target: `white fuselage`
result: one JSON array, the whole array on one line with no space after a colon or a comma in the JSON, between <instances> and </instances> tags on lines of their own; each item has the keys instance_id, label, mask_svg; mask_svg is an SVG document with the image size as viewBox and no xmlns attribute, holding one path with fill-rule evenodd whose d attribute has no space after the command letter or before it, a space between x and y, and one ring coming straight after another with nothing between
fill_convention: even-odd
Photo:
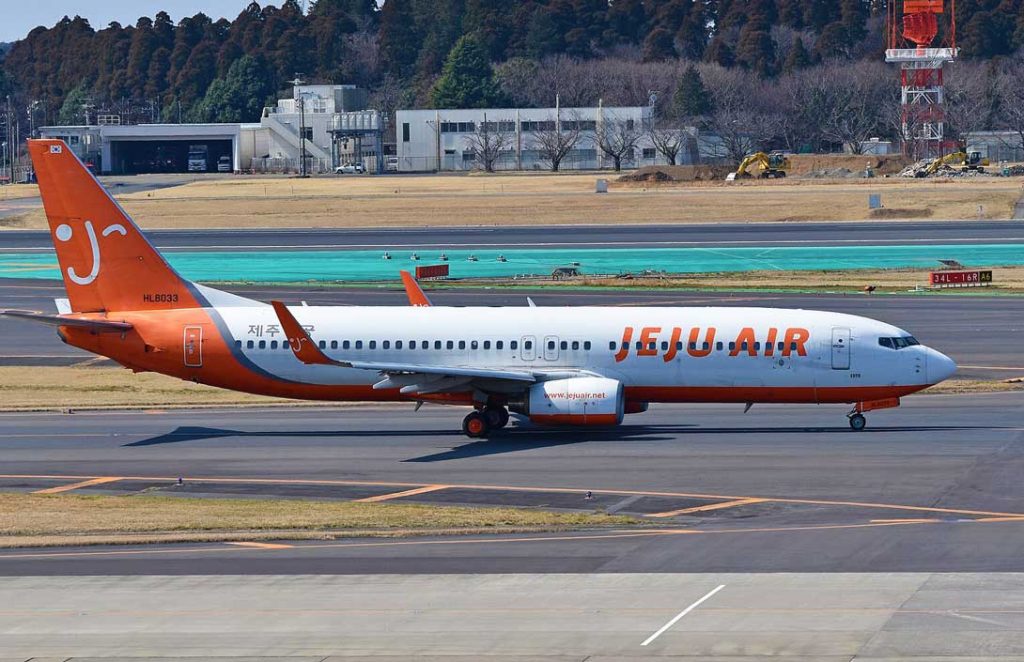
<instances>
[{"instance_id":1,"label":"white fuselage","mask_svg":"<svg viewBox=\"0 0 1024 662\"><path fill-rule=\"evenodd\" d=\"M621 381L626 389L646 401L705 399L693 397L694 389L710 389L723 401L750 400L749 389L762 389L764 393L810 389L823 392L862 387L909 387L908 392L947 378L955 368L953 361L936 351L918 344L898 348L880 345L879 338L911 338L907 333L891 325L858 316L818 311L757 308L696 308L550 307L526 308L439 307L293 307L291 311L326 355L334 359L452 366L585 371ZM231 306L218 308L238 353L266 372L288 380L316 384L373 384L381 377L365 370L302 364L291 352L272 307ZM853 401L859 398L813 397L809 401ZM788 397L765 400L796 401L802 398Z\"/></svg>"}]
</instances>

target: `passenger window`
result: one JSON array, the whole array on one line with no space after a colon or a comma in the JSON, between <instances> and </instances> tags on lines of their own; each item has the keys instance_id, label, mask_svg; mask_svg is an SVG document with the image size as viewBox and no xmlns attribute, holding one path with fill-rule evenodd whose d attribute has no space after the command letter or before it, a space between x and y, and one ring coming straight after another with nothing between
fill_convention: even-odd
<instances>
[{"instance_id":1,"label":"passenger window","mask_svg":"<svg viewBox=\"0 0 1024 662\"><path fill-rule=\"evenodd\" d=\"M488 350L491 348L491 341L487 340L486 340L484 341L483 342L483 349Z\"/></svg>"},{"instance_id":2,"label":"passenger window","mask_svg":"<svg viewBox=\"0 0 1024 662\"><path fill-rule=\"evenodd\" d=\"M382 349L390 349L390 341L386 340L382 341Z\"/></svg>"},{"instance_id":3,"label":"passenger window","mask_svg":"<svg viewBox=\"0 0 1024 662\"><path fill-rule=\"evenodd\" d=\"M399 340L398 340L396 341L395 342L395 349L400 350L403 348L403 341ZM410 343L410 348L412 348L411 344Z\"/></svg>"},{"instance_id":4,"label":"passenger window","mask_svg":"<svg viewBox=\"0 0 1024 662\"><path fill-rule=\"evenodd\" d=\"M729 349L730 351L734 351L736 346L736 343L734 342L730 342L729 345Z\"/></svg>"},{"instance_id":5,"label":"passenger window","mask_svg":"<svg viewBox=\"0 0 1024 662\"><path fill-rule=\"evenodd\" d=\"M449 350L454 349L454 341L450 340L449 340L447 341L446 342L446 348Z\"/></svg>"},{"instance_id":6,"label":"passenger window","mask_svg":"<svg viewBox=\"0 0 1024 662\"><path fill-rule=\"evenodd\" d=\"M580 345L579 341L573 341L572 344L572 349L574 350L578 350L580 349Z\"/></svg>"},{"instance_id":7,"label":"passenger window","mask_svg":"<svg viewBox=\"0 0 1024 662\"><path fill-rule=\"evenodd\" d=\"M458 344L458 348L463 351L466 347L466 341L462 340L460 340Z\"/></svg>"},{"instance_id":8,"label":"passenger window","mask_svg":"<svg viewBox=\"0 0 1024 662\"><path fill-rule=\"evenodd\" d=\"M560 344L560 348L563 352L564 351L568 349L568 345L567 341L561 341Z\"/></svg>"},{"instance_id":9,"label":"passenger window","mask_svg":"<svg viewBox=\"0 0 1024 662\"><path fill-rule=\"evenodd\" d=\"M478 341L475 340L470 342L470 347L473 351L478 349Z\"/></svg>"},{"instance_id":10,"label":"passenger window","mask_svg":"<svg viewBox=\"0 0 1024 662\"><path fill-rule=\"evenodd\" d=\"M651 351L656 351L657 343L653 341L649 343L648 348Z\"/></svg>"},{"instance_id":11,"label":"passenger window","mask_svg":"<svg viewBox=\"0 0 1024 662\"><path fill-rule=\"evenodd\" d=\"M330 344L331 349L338 349L338 341L336 340L332 340Z\"/></svg>"},{"instance_id":12,"label":"passenger window","mask_svg":"<svg viewBox=\"0 0 1024 662\"><path fill-rule=\"evenodd\" d=\"M355 349L359 350L363 348L363 341L361 340L356 340L355 343Z\"/></svg>"},{"instance_id":13,"label":"passenger window","mask_svg":"<svg viewBox=\"0 0 1024 662\"><path fill-rule=\"evenodd\" d=\"M260 340L258 344L258 348L261 349L265 349L266 347L266 341L264 340ZM323 343L323 341L321 341L321 346Z\"/></svg>"},{"instance_id":14,"label":"passenger window","mask_svg":"<svg viewBox=\"0 0 1024 662\"><path fill-rule=\"evenodd\" d=\"M253 349L254 347L254 341L250 340L249 339L246 344L247 349Z\"/></svg>"},{"instance_id":15,"label":"passenger window","mask_svg":"<svg viewBox=\"0 0 1024 662\"><path fill-rule=\"evenodd\" d=\"M237 348L241 348L242 346L242 341L240 340L235 340L235 347Z\"/></svg>"},{"instance_id":16,"label":"passenger window","mask_svg":"<svg viewBox=\"0 0 1024 662\"><path fill-rule=\"evenodd\" d=\"M643 346L641 341L636 341L635 345L635 349L637 350L641 350Z\"/></svg>"},{"instance_id":17,"label":"passenger window","mask_svg":"<svg viewBox=\"0 0 1024 662\"><path fill-rule=\"evenodd\" d=\"M720 341L716 343L716 350L718 351L722 351L723 349L723 343Z\"/></svg>"},{"instance_id":18,"label":"passenger window","mask_svg":"<svg viewBox=\"0 0 1024 662\"><path fill-rule=\"evenodd\" d=\"M346 350L350 349L351 345L350 341L349 340L345 340L342 344L343 349L347 349Z\"/></svg>"},{"instance_id":19,"label":"passenger window","mask_svg":"<svg viewBox=\"0 0 1024 662\"><path fill-rule=\"evenodd\" d=\"M376 349L377 345L377 341L373 340L372 340L370 341L369 342L369 349Z\"/></svg>"},{"instance_id":20,"label":"passenger window","mask_svg":"<svg viewBox=\"0 0 1024 662\"><path fill-rule=\"evenodd\" d=\"M277 349L278 347L278 341L274 340L270 342L270 349Z\"/></svg>"},{"instance_id":21,"label":"passenger window","mask_svg":"<svg viewBox=\"0 0 1024 662\"><path fill-rule=\"evenodd\" d=\"M668 349L668 342L666 341L662 341L661 344L661 350L663 351L667 351Z\"/></svg>"},{"instance_id":22,"label":"passenger window","mask_svg":"<svg viewBox=\"0 0 1024 662\"><path fill-rule=\"evenodd\" d=\"M709 342L704 342L702 346L702 349L706 351L709 351L711 347Z\"/></svg>"},{"instance_id":23,"label":"passenger window","mask_svg":"<svg viewBox=\"0 0 1024 662\"><path fill-rule=\"evenodd\" d=\"M683 349L683 343L682 341L678 341L675 343L675 347L676 351L679 351Z\"/></svg>"},{"instance_id":24,"label":"passenger window","mask_svg":"<svg viewBox=\"0 0 1024 662\"><path fill-rule=\"evenodd\" d=\"M586 351L590 351L592 346L590 341L585 341L584 344L584 350Z\"/></svg>"},{"instance_id":25,"label":"passenger window","mask_svg":"<svg viewBox=\"0 0 1024 662\"><path fill-rule=\"evenodd\" d=\"M434 346L434 347L436 350L440 350L442 347L442 342L440 341L435 341Z\"/></svg>"},{"instance_id":26,"label":"passenger window","mask_svg":"<svg viewBox=\"0 0 1024 662\"><path fill-rule=\"evenodd\" d=\"M529 350L533 348L533 341L525 341L524 344L524 349Z\"/></svg>"},{"instance_id":27,"label":"passenger window","mask_svg":"<svg viewBox=\"0 0 1024 662\"><path fill-rule=\"evenodd\" d=\"M790 346L791 351L797 351L797 344L796 342L792 342Z\"/></svg>"},{"instance_id":28,"label":"passenger window","mask_svg":"<svg viewBox=\"0 0 1024 662\"><path fill-rule=\"evenodd\" d=\"M503 341L499 340L495 342L495 347L498 351L503 349Z\"/></svg>"},{"instance_id":29,"label":"passenger window","mask_svg":"<svg viewBox=\"0 0 1024 662\"><path fill-rule=\"evenodd\" d=\"M609 351L614 351L616 348L617 343L614 341L610 341L609 344Z\"/></svg>"},{"instance_id":30,"label":"passenger window","mask_svg":"<svg viewBox=\"0 0 1024 662\"><path fill-rule=\"evenodd\" d=\"M554 350L556 345L554 341L548 341L547 346L549 350Z\"/></svg>"},{"instance_id":31,"label":"passenger window","mask_svg":"<svg viewBox=\"0 0 1024 662\"><path fill-rule=\"evenodd\" d=\"M690 342L689 345L689 349L692 350L696 350L696 343L694 342Z\"/></svg>"},{"instance_id":32,"label":"passenger window","mask_svg":"<svg viewBox=\"0 0 1024 662\"><path fill-rule=\"evenodd\" d=\"M758 341L754 343L754 347L755 351L760 351L761 347L761 343Z\"/></svg>"},{"instance_id":33,"label":"passenger window","mask_svg":"<svg viewBox=\"0 0 1024 662\"><path fill-rule=\"evenodd\" d=\"M510 349L513 350L517 350L518 348L518 341L512 340L514 341L510 341Z\"/></svg>"},{"instance_id":34,"label":"passenger window","mask_svg":"<svg viewBox=\"0 0 1024 662\"><path fill-rule=\"evenodd\" d=\"M785 347L785 343L780 341L779 343L778 341L778 349L779 351L783 351Z\"/></svg>"},{"instance_id":35,"label":"passenger window","mask_svg":"<svg viewBox=\"0 0 1024 662\"><path fill-rule=\"evenodd\" d=\"M741 350L743 351L747 351L749 350L749 346L748 341L743 341L741 345Z\"/></svg>"}]
</instances>

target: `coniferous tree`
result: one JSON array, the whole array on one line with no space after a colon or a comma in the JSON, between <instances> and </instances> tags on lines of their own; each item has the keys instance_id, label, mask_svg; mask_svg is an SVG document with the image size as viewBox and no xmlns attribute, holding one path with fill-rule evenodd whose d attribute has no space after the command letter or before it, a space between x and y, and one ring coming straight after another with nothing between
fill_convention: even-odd
<instances>
[{"instance_id":1,"label":"coniferous tree","mask_svg":"<svg viewBox=\"0 0 1024 662\"><path fill-rule=\"evenodd\" d=\"M712 98L704 83L702 78L696 66L691 65L684 71L673 97L672 108L678 118L694 118L709 115L713 108Z\"/></svg>"},{"instance_id":2,"label":"coniferous tree","mask_svg":"<svg viewBox=\"0 0 1024 662\"><path fill-rule=\"evenodd\" d=\"M438 108L481 108L497 105L500 93L494 80L494 73L484 48L472 37L467 36L460 39L452 49L446 61L441 75L431 92L431 103Z\"/></svg>"},{"instance_id":3,"label":"coniferous tree","mask_svg":"<svg viewBox=\"0 0 1024 662\"><path fill-rule=\"evenodd\" d=\"M811 57L805 46L801 37L795 36L783 66L784 73L790 73L796 70L809 66L811 63Z\"/></svg>"}]
</instances>

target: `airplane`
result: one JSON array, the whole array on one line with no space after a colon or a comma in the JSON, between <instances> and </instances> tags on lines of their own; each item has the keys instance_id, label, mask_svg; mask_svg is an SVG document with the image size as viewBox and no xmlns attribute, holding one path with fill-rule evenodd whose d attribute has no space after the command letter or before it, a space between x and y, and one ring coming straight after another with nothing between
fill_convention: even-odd
<instances>
[{"instance_id":1,"label":"airplane","mask_svg":"<svg viewBox=\"0 0 1024 662\"><path fill-rule=\"evenodd\" d=\"M279 301L264 303L192 282L179 275L146 239L139 228L61 140L33 140L28 143L68 297L56 314L2 309L1 314L55 326L63 342L112 359L135 372L152 371L203 384L252 393L305 400L430 402L472 407L461 423L465 435L480 439L509 424L510 412L544 426L615 426L654 403L735 403L750 406L762 403L850 404L849 426L863 431L866 412L899 406L901 397L927 388L952 376L957 367L949 357L918 342L910 333L884 322L841 313L770 308L690 307L452 307L433 305L378 307L287 306Z\"/></svg>"}]
</instances>

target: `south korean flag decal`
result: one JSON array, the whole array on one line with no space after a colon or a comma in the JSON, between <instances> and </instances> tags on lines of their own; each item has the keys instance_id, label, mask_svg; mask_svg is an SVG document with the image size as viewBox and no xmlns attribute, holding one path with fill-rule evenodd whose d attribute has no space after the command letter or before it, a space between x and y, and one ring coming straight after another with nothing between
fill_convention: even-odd
<instances>
[{"instance_id":1,"label":"south korean flag decal","mask_svg":"<svg viewBox=\"0 0 1024 662\"><path fill-rule=\"evenodd\" d=\"M50 154L61 154L63 150L62 145L51 145L49 150Z\"/></svg>"}]
</instances>

